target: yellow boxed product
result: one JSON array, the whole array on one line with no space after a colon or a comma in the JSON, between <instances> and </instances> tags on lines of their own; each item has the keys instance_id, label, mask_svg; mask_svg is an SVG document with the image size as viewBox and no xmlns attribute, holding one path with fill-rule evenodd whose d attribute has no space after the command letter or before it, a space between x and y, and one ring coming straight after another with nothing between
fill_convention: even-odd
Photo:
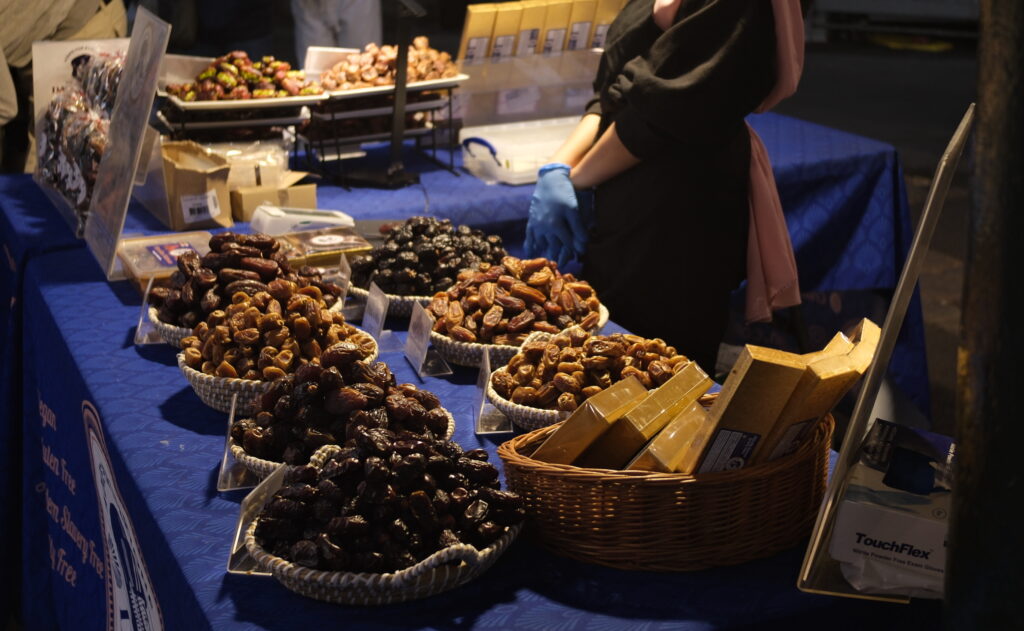
<instances>
[{"instance_id":1,"label":"yellow boxed product","mask_svg":"<svg viewBox=\"0 0 1024 631\"><path fill-rule=\"evenodd\" d=\"M595 13L593 34L590 45L591 48L601 48L604 46L608 29L618 14L622 7L622 0L597 0L597 4Z\"/></svg>"},{"instance_id":2,"label":"yellow boxed product","mask_svg":"<svg viewBox=\"0 0 1024 631\"><path fill-rule=\"evenodd\" d=\"M716 430L702 457L699 472L704 473L740 468L753 461L763 438L770 432L805 370L806 362L800 355L747 344L735 363L710 411Z\"/></svg>"},{"instance_id":3,"label":"yellow boxed product","mask_svg":"<svg viewBox=\"0 0 1024 631\"><path fill-rule=\"evenodd\" d=\"M560 427L545 440L531 456L534 459L556 464L572 464L580 454L647 395L647 389L633 376L614 384L610 387L586 400Z\"/></svg>"},{"instance_id":4,"label":"yellow boxed product","mask_svg":"<svg viewBox=\"0 0 1024 631\"><path fill-rule=\"evenodd\" d=\"M586 467L614 469L621 469L678 413L692 404L711 387L712 381L695 362L689 362L683 369L657 389L650 392L644 400L626 414L581 457L576 464Z\"/></svg>"},{"instance_id":5,"label":"yellow boxed product","mask_svg":"<svg viewBox=\"0 0 1024 631\"><path fill-rule=\"evenodd\" d=\"M264 203L282 207L315 209L317 205L317 187L315 183L298 184L309 174L305 172L293 171L287 171L280 174L279 186L256 186L240 187L230 192L232 215L237 221L250 221L257 207Z\"/></svg>"},{"instance_id":6,"label":"yellow boxed product","mask_svg":"<svg viewBox=\"0 0 1024 631\"><path fill-rule=\"evenodd\" d=\"M540 52L547 54L559 53L565 49L568 28L573 4L572 0L548 0L543 32L541 36L540 47Z\"/></svg>"},{"instance_id":7,"label":"yellow boxed product","mask_svg":"<svg viewBox=\"0 0 1024 631\"><path fill-rule=\"evenodd\" d=\"M856 343L853 349L847 354L821 358L809 364L776 422L774 427L763 442L763 447L757 451L754 462L770 461L794 452L813 423L833 409L839 401L855 384L869 367L880 337L880 328L869 320L863 319L854 335Z\"/></svg>"},{"instance_id":8,"label":"yellow boxed product","mask_svg":"<svg viewBox=\"0 0 1024 631\"><path fill-rule=\"evenodd\" d=\"M642 470L669 473L675 472L687 474L691 474L696 466L699 456L715 428L707 411L700 403L696 402L672 418L669 422L627 466L627 470Z\"/></svg>"},{"instance_id":9,"label":"yellow boxed product","mask_svg":"<svg viewBox=\"0 0 1024 631\"><path fill-rule=\"evenodd\" d=\"M524 0L519 3L522 9L516 48L516 56L530 55L540 52L541 34L544 28L547 9L546 0Z\"/></svg>"},{"instance_id":10,"label":"yellow boxed product","mask_svg":"<svg viewBox=\"0 0 1024 631\"><path fill-rule=\"evenodd\" d=\"M193 140L192 141L163 142L159 149L162 157L162 182L155 182L154 192L164 192L140 200L146 208L166 226L175 231L198 228L229 227L233 225L228 194L227 180L230 167L224 158L207 150ZM152 178L147 177L147 185Z\"/></svg>"},{"instance_id":11,"label":"yellow boxed product","mask_svg":"<svg viewBox=\"0 0 1024 631\"><path fill-rule=\"evenodd\" d=\"M854 347L854 343L843 332L838 332L823 349L801 355L802 358L808 363L827 357L831 357L844 355L851 351Z\"/></svg>"},{"instance_id":12,"label":"yellow boxed product","mask_svg":"<svg viewBox=\"0 0 1024 631\"><path fill-rule=\"evenodd\" d=\"M488 54L496 15L496 5L492 3L486 4L476 4L467 6L466 16L459 51L457 58L465 64L481 63Z\"/></svg>"},{"instance_id":13,"label":"yellow boxed product","mask_svg":"<svg viewBox=\"0 0 1024 631\"><path fill-rule=\"evenodd\" d=\"M507 59L516 55L516 39L519 32L522 13L521 2L508 2L497 5L496 10L489 57L493 60Z\"/></svg>"},{"instance_id":14,"label":"yellow boxed product","mask_svg":"<svg viewBox=\"0 0 1024 631\"><path fill-rule=\"evenodd\" d=\"M589 47L590 45L597 4L597 0L574 0L570 15L568 41L565 50L581 50Z\"/></svg>"}]
</instances>

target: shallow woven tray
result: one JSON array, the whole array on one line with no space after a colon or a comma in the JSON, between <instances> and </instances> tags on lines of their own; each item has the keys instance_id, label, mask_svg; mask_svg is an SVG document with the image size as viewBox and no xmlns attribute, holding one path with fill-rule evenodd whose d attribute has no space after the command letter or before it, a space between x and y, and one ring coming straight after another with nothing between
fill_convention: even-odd
<instances>
[{"instance_id":1,"label":"shallow woven tray","mask_svg":"<svg viewBox=\"0 0 1024 631\"><path fill-rule=\"evenodd\" d=\"M491 567L520 532L522 524L512 527L492 545L481 551L466 543L442 549L413 566L393 573L380 574L313 570L290 562L266 552L257 543L254 536L257 520L253 520L245 536L247 550L257 564L271 572L275 578L290 590L308 597L333 603L357 605L377 605L395 603L427 597L455 588L472 580ZM326 446L318 450L309 463L319 468L340 448L336 446Z\"/></svg>"},{"instance_id":2,"label":"shallow woven tray","mask_svg":"<svg viewBox=\"0 0 1024 631\"><path fill-rule=\"evenodd\" d=\"M558 426L539 429L507 441L498 447L510 489L523 497L529 521L540 542L552 552L583 561L629 570L687 571L738 564L777 553L800 543L810 532L826 486L833 421L829 415L817 423L807 440L791 455L766 463L732 471L691 475L581 468L538 461L528 457Z\"/></svg>"},{"instance_id":3,"label":"shallow woven tray","mask_svg":"<svg viewBox=\"0 0 1024 631\"><path fill-rule=\"evenodd\" d=\"M484 351L490 351L490 364L492 369L505 365L519 351L520 346L473 343L462 342L456 341L445 335L431 331L430 338L433 345L445 360L458 365L470 367L479 367ZM594 331L600 331L607 323L609 319L609 312L602 303L599 307L599 321ZM534 334L526 338L530 339Z\"/></svg>"},{"instance_id":4,"label":"shallow woven tray","mask_svg":"<svg viewBox=\"0 0 1024 631\"><path fill-rule=\"evenodd\" d=\"M158 315L158 310L154 307L150 306L147 311L149 321L152 323L160 338L167 344L180 349L180 343L182 339L193 334L193 330L183 327L168 324L159 320ZM328 310L333 311L337 311L343 307L342 302L338 301Z\"/></svg>"},{"instance_id":5,"label":"shallow woven tray","mask_svg":"<svg viewBox=\"0 0 1024 631\"><path fill-rule=\"evenodd\" d=\"M236 414L252 414L257 411L260 397L274 382L268 381L218 377L206 374L185 365L183 352L178 352L177 359L179 368L191 385L203 403L219 411L230 413L233 395L238 394ZM370 355L360 361L375 361L379 355L379 350L375 340L370 335L365 336L373 342L373 349Z\"/></svg>"},{"instance_id":6,"label":"shallow woven tray","mask_svg":"<svg viewBox=\"0 0 1024 631\"><path fill-rule=\"evenodd\" d=\"M237 443L229 436L228 438L230 450L235 460L239 462L255 475L261 479L271 474L279 467L284 464L281 462L271 461L255 457L250 455ZM448 418L448 425L444 438L449 439L452 437L455 427L455 421L451 413L446 409L442 407ZM283 465L287 467L293 467L293 465Z\"/></svg>"},{"instance_id":7,"label":"shallow woven tray","mask_svg":"<svg viewBox=\"0 0 1024 631\"><path fill-rule=\"evenodd\" d=\"M418 303L427 306L430 302L433 296L404 296L389 294L385 294L389 299L388 315L394 317L411 317L414 305ZM366 303L369 296L369 291L355 286L350 286L349 291L350 295Z\"/></svg>"}]
</instances>

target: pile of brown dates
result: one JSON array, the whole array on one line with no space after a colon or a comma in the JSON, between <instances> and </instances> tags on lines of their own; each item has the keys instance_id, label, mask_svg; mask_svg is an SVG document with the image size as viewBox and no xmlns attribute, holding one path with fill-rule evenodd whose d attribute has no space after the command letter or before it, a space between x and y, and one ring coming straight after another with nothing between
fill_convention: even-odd
<instances>
[{"instance_id":1,"label":"pile of brown dates","mask_svg":"<svg viewBox=\"0 0 1024 631\"><path fill-rule=\"evenodd\" d=\"M321 469L307 465L292 470L286 476L285 483L258 515L255 530L256 541L265 551L303 566L319 570L379 573L392 572L412 566L442 548L465 542L483 550L525 518L521 499L513 493L500 490L497 469L487 461L488 454L480 448L464 452L457 443L378 428L360 427L339 453L330 458Z\"/></svg>"},{"instance_id":2,"label":"pile of brown dates","mask_svg":"<svg viewBox=\"0 0 1024 631\"><path fill-rule=\"evenodd\" d=\"M344 90L377 86L391 85L395 83L398 48L394 45L379 46L373 42L365 46L363 53L352 53L328 70L321 74L320 81L325 90ZM416 36L409 48L407 63L407 83L453 77L459 73L449 53L438 51L430 47L427 36Z\"/></svg>"},{"instance_id":3,"label":"pile of brown dates","mask_svg":"<svg viewBox=\"0 0 1024 631\"><path fill-rule=\"evenodd\" d=\"M367 254L352 261L352 280L356 287L367 288L373 281L386 293L405 296L413 295L428 296L451 287L460 271L482 263L496 263L506 256L501 237L494 235L487 236L481 231L462 225L453 228L451 220L417 216L391 228L383 244Z\"/></svg>"},{"instance_id":4,"label":"pile of brown dates","mask_svg":"<svg viewBox=\"0 0 1024 631\"><path fill-rule=\"evenodd\" d=\"M394 376L385 363L359 361L359 354L349 345L339 344L324 352L318 364L307 364L297 369L295 373L277 380L261 398L259 411L252 417L235 421L230 428L231 438L250 455L262 459L295 465L308 463L310 456L323 444L344 444L362 430L382 429L413 434L419 439L424 436L445 436L448 426L448 417L435 394L408 384L396 385Z\"/></svg>"},{"instance_id":5,"label":"pile of brown dates","mask_svg":"<svg viewBox=\"0 0 1024 631\"><path fill-rule=\"evenodd\" d=\"M340 353L364 360L374 352L375 344L371 336L346 323L341 313L328 310L319 287L312 284L301 287L291 281L278 278L250 295L241 289L234 289L229 306L213 311L193 329L193 334L180 340L187 366L213 376L270 381L283 377L304 365L321 363L324 356Z\"/></svg>"},{"instance_id":6,"label":"pile of brown dates","mask_svg":"<svg viewBox=\"0 0 1024 631\"><path fill-rule=\"evenodd\" d=\"M434 319L433 330L457 341L519 346L533 331L556 333L576 324L589 331L598 325L600 304L593 288L586 281L579 281L571 274L560 274L555 262L542 258L523 260L506 255L497 266L481 262L474 270L464 270L458 274L456 283L446 291L434 294L427 311Z\"/></svg>"},{"instance_id":7,"label":"pile of brown dates","mask_svg":"<svg viewBox=\"0 0 1024 631\"><path fill-rule=\"evenodd\" d=\"M545 341L530 341L522 346L520 352L513 356L506 367L493 373L490 381L496 393L514 403L542 409L573 411L586 399L623 379L634 375L648 390L660 386L689 363L688 358L660 339L648 339L630 334L590 335L580 327L574 326Z\"/></svg>"},{"instance_id":8,"label":"pile of brown dates","mask_svg":"<svg viewBox=\"0 0 1024 631\"><path fill-rule=\"evenodd\" d=\"M184 101L237 100L314 95L322 94L323 90L319 83L307 81L303 70L294 70L289 62L277 60L272 56L265 56L254 62L245 51L232 51L226 55L216 58L210 65L197 75L194 82L167 85L166 91Z\"/></svg>"},{"instance_id":9,"label":"pile of brown dates","mask_svg":"<svg viewBox=\"0 0 1024 631\"><path fill-rule=\"evenodd\" d=\"M323 280L321 274L317 269L305 266L296 271L292 269L274 237L263 234L241 234L223 232L212 236L209 242L210 252L200 257L195 251L186 251L177 257L177 268L166 287L155 287L150 291L149 300L158 310L158 317L161 322L192 329L215 310L223 310L229 305L233 294L243 292L251 296L268 289L268 284L279 279L295 284L298 290L309 286L317 287L326 307L331 308L343 291L340 286Z\"/></svg>"}]
</instances>

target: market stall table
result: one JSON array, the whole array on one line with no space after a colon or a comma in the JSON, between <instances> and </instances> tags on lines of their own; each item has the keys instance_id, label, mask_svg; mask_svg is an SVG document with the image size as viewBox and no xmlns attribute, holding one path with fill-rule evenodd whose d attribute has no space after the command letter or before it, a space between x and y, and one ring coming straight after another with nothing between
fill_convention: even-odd
<instances>
[{"instance_id":1,"label":"market stall table","mask_svg":"<svg viewBox=\"0 0 1024 631\"><path fill-rule=\"evenodd\" d=\"M271 579L225 574L225 567L242 494L218 494L215 488L227 417L202 405L175 367L174 349L164 346L135 347L131 342L140 299L129 283L107 283L88 252L81 248L37 256L27 263L24 286L26 347L34 350L25 354L23 509L24 530L23 621L29 628L105 628L109 620L138 628L199 629L258 628L499 628L503 629L732 628L817 628L828 620L830 628L876 627L935 628L938 608L928 602L906 607L801 594L794 586L802 548L740 566L689 573L620 572L552 556L524 538L516 542L496 565L472 584L427 600L376 608L352 608L326 604L296 596ZM457 420L455 439L467 448L483 447L493 456L498 441L474 435L470 411L476 396L475 371L461 369L450 379L427 379L422 386L435 392ZM419 382L401 354L383 355L400 381Z\"/></svg>"}]
</instances>

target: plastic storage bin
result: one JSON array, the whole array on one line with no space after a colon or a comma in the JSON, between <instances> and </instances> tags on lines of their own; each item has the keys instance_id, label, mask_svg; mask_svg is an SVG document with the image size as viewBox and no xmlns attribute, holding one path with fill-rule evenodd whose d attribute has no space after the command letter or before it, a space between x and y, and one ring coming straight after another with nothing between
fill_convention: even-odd
<instances>
[{"instance_id":1,"label":"plastic storage bin","mask_svg":"<svg viewBox=\"0 0 1024 631\"><path fill-rule=\"evenodd\" d=\"M488 184L499 182L512 185L527 184L536 181L538 168L549 162L552 155L562 144L579 122L580 116L565 117L463 128L460 133L460 140L464 167L471 173Z\"/></svg>"}]
</instances>

